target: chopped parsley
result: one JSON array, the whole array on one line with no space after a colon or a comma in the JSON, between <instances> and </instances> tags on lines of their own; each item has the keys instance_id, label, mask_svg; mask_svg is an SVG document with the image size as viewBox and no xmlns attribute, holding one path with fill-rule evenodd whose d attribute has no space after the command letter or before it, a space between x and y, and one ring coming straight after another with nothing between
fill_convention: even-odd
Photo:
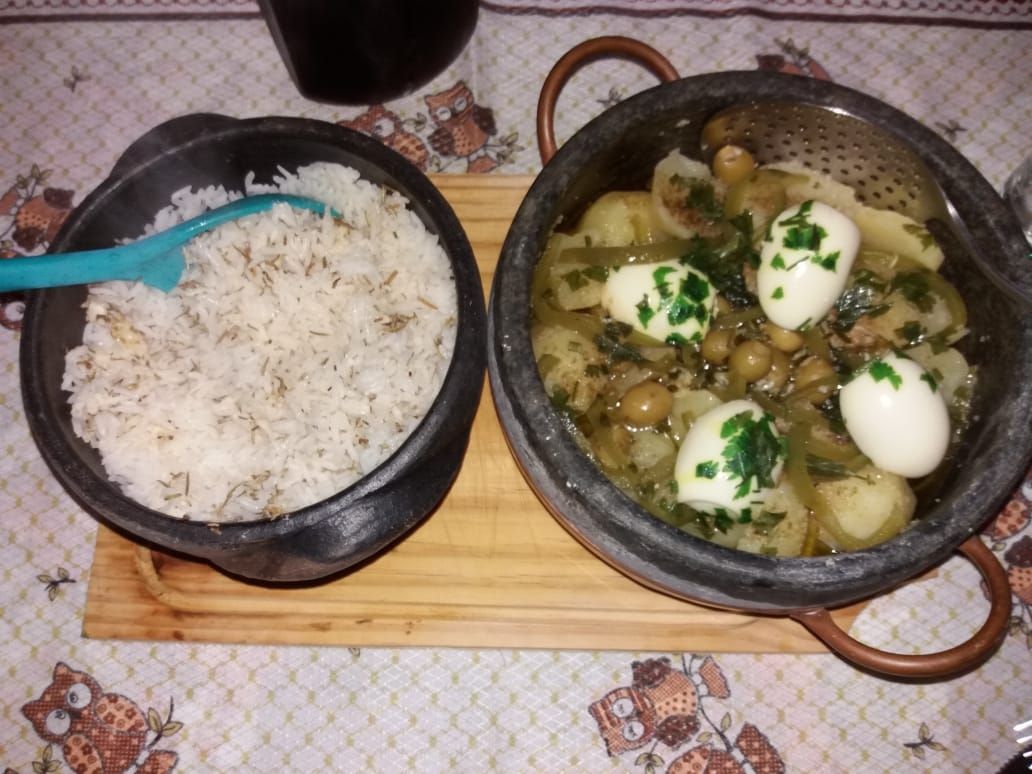
<instances>
[{"instance_id":1,"label":"chopped parsley","mask_svg":"<svg viewBox=\"0 0 1032 774\"><path fill-rule=\"evenodd\" d=\"M918 321L907 321L895 332L906 342L908 346L913 346L921 342L924 338L927 331Z\"/></svg>"},{"instance_id":2,"label":"chopped parsley","mask_svg":"<svg viewBox=\"0 0 1032 774\"><path fill-rule=\"evenodd\" d=\"M857 276L853 285L844 291L835 304L836 316L831 325L836 332L845 333L852 329L859 318L865 316L873 318L885 313L889 310L890 304L881 303L881 291L872 284L863 281L861 277Z\"/></svg>"},{"instance_id":3,"label":"chopped parsley","mask_svg":"<svg viewBox=\"0 0 1032 774\"><path fill-rule=\"evenodd\" d=\"M800 264L808 261L828 271L835 272L841 251L834 251L822 256L820 251L821 243L829 235L825 229L810 219L814 201L806 201L801 204L795 214L778 222L778 225L787 227L782 240L782 246L787 249L802 251L805 255L789 265L778 252L770 262L773 269L790 271Z\"/></svg>"},{"instance_id":4,"label":"chopped parsley","mask_svg":"<svg viewBox=\"0 0 1032 774\"><path fill-rule=\"evenodd\" d=\"M577 269L576 270L572 270L562 275L562 279L573 292L587 285L588 283L581 270Z\"/></svg>"},{"instance_id":5,"label":"chopped parsley","mask_svg":"<svg viewBox=\"0 0 1032 774\"><path fill-rule=\"evenodd\" d=\"M752 520L753 529L756 534L763 536L767 536L786 516L786 512L774 512L763 510L757 517Z\"/></svg>"},{"instance_id":6,"label":"chopped parsley","mask_svg":"<svg viewBox=\"0 0 1032 774\"><path fill-rule=\"evenodd\" d=\"M949 348L950 344L949 336L950 328L933 335L926 336L924 340L929 346L933 354L939 354Z\"/></svg>"},{"instance_id":7,"label":"chopped parsley","mask_svg":"<svg viewBox=\"0 0 1032 774\"><path fill-rule=\"evenodd\" d=\"M714 515L714 527L721 532L726 534L733 525L734 524L734 520L726 509L722 508L716 508Z\"/></svg>"},{"instance_id":8,"label":"chopped parsley","mask_svg":"<svg viewBox=\"0 0 1032 774\"><path fill-rule=\"evenodd\" d=\"M711 460L698 463L695 472L696 477L704 479L714 479L718 473L718 462Z\"/></svg>"},{"instance_id":9,"label":"chopped parsley","mask_svg":"<svg viewBox=\"0 0 1032 774\"><path fill-rule=\"evenodd\" d=\"M702 217L711 221L716 221L722 219L724 215L723 205L716 198L713 184L703 181L691 181L685 203L687 207L693 209Z\"/></svg>"},{"instance_id":10,"label":"chopped parsley","mask_svg":"<svg viewBox=\"0 0 1032 774\"><path fill-rule=\"evenodd\" d=\"M609 271L609 267L594 265L572 270L562 275L561 278L573 292L585 286L592 281L602 283L606 281Z\"/></svg>"},{"instance_id":11,"label":"chopped parsley","mask_svg":"<svg viewBox=\"0 0 1032 774\"><path fill-rule=\"evenodd\" d=\"M837 262L840 257L840 251L835 251L822 256L816 252L811 260L822 268L828 271L835 272L837 268Z\"/></svg>"},{"instance_id":12,"label":"chopped parsley","mask_svg":"<svg viewBox=\"0 0 1032 774\"><path fill-rule=\"evenodd\" d=\"M934 238L928 229L915 223L910 224L906 224L902 226L903 230L910 235L918 239L923 250L927 250L935 245Z\"/></svg>"},{"instance_id":13,"label":"chopped parsley","mask_svg":"<svg viewBox=\"0 0 1032 774\"><path fill-rule=\"evenodd\" d=\"M705 325L710 315L707 311L705 306L701 304L696 304L693 315L700 325Z\"/></svg>"},{"instance_id":14,"label":"chopped parsley","mask_svg":"<svg viewBox=\"0 0 1032 774\"><path fill-rule=\"evenodd\" d=\"M667 279L668 275L676 271L676 269L670 266L664 266L655 270L652 276L657 290L661 298L668 298L674 294L670 289L670 285Z\"/></svg>"},{"instance_id":15,"label":"chopped parsley","mask_svg":"<svg viewBox=\"0 0 1032 774\"><path fill-rule=\"evenodd\" d=\"M772 298L778 300L783 299L785 294L782 286L778 286L771 294Z\"/></svg>"},{"instance_id":16,"label":"chopped parsley","mask_svg":"<svg viewBox=\"0 0 1032 774\"><path fill-rule=\"evenodd\" d=\"M718 291L737 309L755 305L758 301L747 288L742 270L745 263L758 267L759 258L752 246L752 222L748 212L744 212L729 221L735 231L728 240L718 244L712 243L701 237L693 238L686 253L680 260L705 275Z\"/></svg>"},{"instance_id":17,"label":"chopped parsley","mask_svg":"<svg viewBox=\"0 0 1032 774\"><path fill-rule=\"evenodd\" d=\"M888 285L879 275L867 268L861 268L852 274L852 283L864 285L880 293L885 293L888 289Z\"/></svg>"},{"instance_id":18,"label":"chopped parsley","mask_svg":"<svg viewBox=\"0 0 1032 774\"><path fill-rule=\"evenodd\" d=\"M810 220L811 213L814 202L810 200L802 203L795 214L778 222L778 225L786 227L786 233L782 240L783 246L789 249L808 250L819 252L821 241L828 235L824 228Z\"/></svg>"},{"instance_id":19,"label":"chopped parsley","mask_svg":"<svg viewBox=\"0 0 1032 774\"><path fill-rule=\"evenodd\" d=\"M819 404L818 408L828 421L831 431L840 435L845 435L847 431L841 412L839 398L839 394L837 391Z\"/></svg>"},{"instance_id":20,"label":"chopped parsley","mask_svg":"<svg viewBox=\"0 0 1032 774\"><path fill-rule=\"evenodd\" d=\"M560 387L556 387L552 392L550 396L550 401L553 407L562 414L572 417L573 409L569 404L570 396L564 388Z\"/></svg>"},{"instance_id":21,"label":"chopped parsley","mask_svg":"<svg viewBox=\"0 0 1032 774\"><path fill-rule=\"evenodd\" d=\"M670 275L679 271L672 266L663 266L655 270L652 274L654 286L660 297L658 309L651 308L647 294L637 305L638 318L644 328L647 328L650 321L659 310L665 312L667 320L671 326L677 327L694 318L702 325L706 323L710 315L704 303L710 296L710 287L706 279L695 272L688 271L675 288L671 286Z\"/></svg>"},{"instance_id":22,"label":"chopped parsley","mask_svg":"<svg viewBox=\"0 0 1032 774\"><path fill-rule=\"evenodd\" d=\"M723 471L739 482L733 498L738 499L764 487L774 487L773 471L783 461L787 453L786 440L775 433L773 426L774 417L765 412L760 419L755 419L751 411L742 411L724 422L719 435L726 441L722 454L724 461Z\"/></svg>"},{"instance_id":23,"label":"chopped parsley","mask_svg":"<svg viewBox=\"0 0 1032 774\"><path fill-rule=\"evenodd\" d=\"M551 371L554 368L559 364L560 360L555 354L544 354L538 359L537 364L539 372L544 379Z\"/></svg>"},{"instance_id":24,"label":"chopped parsley","mask_svg":"<svg viewBox=\"0 0 1032 774\"><path fill-rule=\"evenodd\" d=\"M629 325L616 321L609 321L604 325L603 332L595 337L594 342L599 351L607 355L609 363L621 361L639 362L644 359L641 353L633 346L621 341L625 338L634 330Z\"/></svg>"},{"instance_id":25,"label":"chopped parsley","mask_svg":"<svg viewBox=\"0 0 1032 774\"><path fill-rule=\"evenodd\" d=\"M695 272L689 272L681 284L681 293L697 303L701 303L709 297L710 289L709 283L705 279Z\"/></svg>"},{"instance_id":26,"label":"chopped parsley","mask_svg":"<svg viewBox=\"0 0 1032 774\"><path fill-rule=\"evenodd\" d=\"M926 371L921 374L920 379L929 385L930 388L933 393L938 390L938 384L934 376Z\"/></svg>"},{"instance_id":27,"label":"chopped parsley","mask_svg":"<svg viewBox=\"0 0 1032 774\"><path fill-rule=\"evenodd\" d=\"M891 289L899 292L918 309L923 312L929 312L934 308L935 300L930 290L930 286L927 278L922 271L910 271L897 273L891 283Z\"/></svg>"},{"instance_id":28,"label":"chopped parsley","mask_svg":"<svg viewBox=\"0 0 1032 774\"><path fill-rule=\"evenodd\" d=\"M647 295L643 295L642 299L636 304L637 314L638 319L643 327L647 328L649 323L656 313L656 310L649 305L649 300Z\"/></svg>"},{"instance_id":29,"label":"chopped parsley","mask_svg":"<svg viewBox=\"0 0 1032 774\"><path fill-rule=\"evenodd\" d=\"M879 382L887 380L894 390L898 390L902 385L902 378L892 366L880 359L875 359L870 364L868 368L868 372L875 381Z\"/></svg>"},{"instance_id":30,"label":"chopped parsley","mask_svg":"<svg viewBox=\"0 0 1032 774\"><path fill-rule=\"evenodd\" d=\"M705 309L693 303L681 293L677 295L663 300L666 306L667 318L669 323L674 326L678 326L695 316L696 308Z\"/></svg>"}]
</instances>

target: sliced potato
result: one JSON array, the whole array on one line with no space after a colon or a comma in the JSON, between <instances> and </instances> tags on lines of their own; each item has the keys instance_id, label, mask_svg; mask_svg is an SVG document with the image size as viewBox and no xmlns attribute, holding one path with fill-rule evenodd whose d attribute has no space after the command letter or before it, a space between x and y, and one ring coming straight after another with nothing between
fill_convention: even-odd
<instances>
[{"instance_id":1,"label":"sliced potato","mask_svg":"<svg viewBox=\"0 0 1032 774\"><path fill-rule=\"evenodd\" d=\"M719 406L723 402L709 390L698 390L680 390L674 394L673 405L670 413L671 431L678 443L697 418L710 410Z\"/></svg>"},{"instance_id":2,"label":"sliced potato","mask_svg":"<svg viewBox=\"0 0 1032 774\"><path fill-rule=\"evenodd\" d=\"M832 177L808 169L799 163L774 163L766 168L792 172L796 177L786 188L789 206L811 199L825 203L850 217L861 231L861 240L864 247L898 254L918 262L936 272L943 262L943 253L926 228L909 217L890 210L878 209L863 204L858 201L852 188L836 181Z\"/></svg>"},{"instance_id":3,"label":"sliced potato","mask_svg":"<svg viewBox=\"0 0 1032 774\"><path fill-rule=\"evenodd\" d=\"M820 201L855 219L855 211L862 206L856 198L854 190L849 186L840 183L830 176L812 170L797 162L781 162L768 165L764 168L782 171L790 174L792 179L786 186L786 192L789 207L808 200Z\"/></svg>"},{"instance_id":4,"label":"sliced potato","mask_svg":"<svg viewBox=\"0 0 1032 774\"><path fill-rule=\"evenodd\" d=\"M673 441L666 435L653 430L642 430L632 434L632 438L629 453L631 460L642 474L645 479L654 481L671 475L677 451Z\"/></svg>"},{"instance_id":5,"label":"sliced potato","mask_svg":"<svg viewBox=\"0 0 1032 774\"><path fill-rule=\"evenodd\" d=\"M754 241L758 242L762 240L771 221L788 206L786 187L790 184L805 179L783 171L766 168L756 170L743 180L733 185L729 188L725 202L725 212L727 217L732 218L749 211L751 217Z\"/></svg>"},{"instance_id":6,"label":"sliced potato","mask_svg":"<svg viewBox=\"0 0 1032 774\"><path fill-rule=\"evenodd\" d=\"M601 196L585 211L577 225L576 236L589 237L591 246L622 246L636 244L648 244L669 239L670 235L664 228L649 193L644 191L611 191Z\"/></svg>"},{"instance_id":7,"label":"sliced potato","mask_svg":"<svg viewBox=\"0 0 1032 774\"><path fill-rule=\"evenodd\" d=\"M715 236L721 232L719 218L708 217L706 212L690 202L693 186L708 186L713 192L716 201L722 200L725 192L725 185L712 176L709 167L702 162L687 157L675 150L659 162L654 169L651 194L654 207L662 227L672 235L685 239L697 236Z\"/></svg>"},{"instance_id":8,"label":"sliced potato","mask_svg":"<svg viewBox=\"0 0 1032 774\"><path fill-rule=\"evenodd\" d=\"M909 217L890 210L877 209L861 205L851 217L861 232L863 243L872 248L896 253L913 260L934 271L938 270L944 259L942 251L926 228Z\"/></svg>"},{"instance_id":9,"label":"sliced potato","mask_svg":"<svg viewBox=\"0 0 1032 774\"><path fill-rule=\"evenodd\" d=\"M600 280L597 267L590 267L586 264L561 264L552 269L553 285L555 289L554 303L562 310L578 310L587 309L601 303L602 293L605 283Z\"/></svg>"},{"instance_id":10,"label":"sliced potato","mask_svg":"<svg viewBox=\"0 0 1032 774\"><path fill-rule=\"evenodd\" d=\"M748 525L740 523L736 521L727 528L727 532L721 532L719 529L715 530L709 540L717 544L730 548L737 548L747 531Z\"/></svg>"},{"instance_id":11,"label":"sliced potato","mask_svg":"<svg viewBox=\"0 0 1032 774\"><path fill-rule=\"evenodd\" d=\"M844 550L856 550L870 547L889 539L897 534L911 521L916 505L916 498L905 478L882 470L872 465L859 469L857 475L816 484L818 496L826 507L815 509L822 526L837 548Z\"/></svg>"},{"instance_id":12,"label":"sliced potato","mask_svg":"<svg viewBox=\"0 0 1032 774\"><path fill-rule=\"evenodd\" d=\"M889 307L884 313L874 316L863 315L856 323L853 328L854 338L858 337L862 340L866 334L873 334L899 348L906 347L909 343L901 332L904 325L908 322L920 320L923 322L924 316L917 308L899 293L892 293L885 300Z\"/></svg>"},{"instance_id":13,"label":"sliced potato","mask_svg":"<svg viewBox=\"0 0 1032 774\"><path fill-rule=\"evenodd\" d=\"M764 506L764 510L771 514L783 514L780 521L771 529L767 524L767 520L761 515L750 524L737 547L741 550L757 553L772 553L778 556L799 556L802 552L806 537L810 517L808 508L802 503L787 477L784 477L777 487L772 491Z\"/></svg>"},{"instance_id":14,"label":"sliced potato","mask_svg":"<svg viewBox=\"0 0 1032 774\"><path fill-rule=\"evenodd\" d=\"M906 354L928 371L936 378L944 399L949 406L953 403L958 390L963 386L970 386L973 379L973 372L965 358L957 349L950 347L936 354L930 345L926 343L906 350Z\"/></svg>"},{"instance_id":15,"label":"sliced potato","mask_svg":"<svg viewBox=\"0 0 1032 774\"><path fill-rule=\"evenodd\" d=\"M563 263L553 260L548 267L548 285L555 290L551 301L559 308L565 310L577 310L589 308L599 303L604 282L600 280L604 273L580 263ZM558 256L567 248L585 246L585 237L580 234L571 235L555 232L548 242L548 253Z\"/></svg>"},{"instance_id":16,"label":"sliced potato","mask_svg":"<svg viewBox=\"0 0 1032 774\"><path fill-rule=\"evenodd\" d=\"M595 344L575 331L557 326L549 328L535 326L532 331L532 344L536 359L540 365L545 357L551 366L543 369L542 378L547 394L553 398L563 394L567 406L576 413L584 413L605 385L605 376L600 373L593 376L588 373L588 365L601 363L601 356Z\"/></svg>"}]
</instances>

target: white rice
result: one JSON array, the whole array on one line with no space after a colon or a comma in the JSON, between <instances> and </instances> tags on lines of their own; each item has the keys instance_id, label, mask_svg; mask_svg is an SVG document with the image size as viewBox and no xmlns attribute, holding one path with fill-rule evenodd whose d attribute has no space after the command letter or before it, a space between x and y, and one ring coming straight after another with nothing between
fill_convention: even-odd
<instances>
[{"instance_id":1,"label":"white rice","mask_svg":"<svg viewBox=\"0 0 1032 774\"><path fill-rule=\"evenodd\" d=\"M454 346L457 309L455 281L445 252L401 196L360 179L356 171L339 165L313 164L294 175L282 170L272 187L245 182L246 194L277 190L313 197L333 206L340 218L297 210L286 205L224 225L193 240L185 251L186 269L178 287L168 294L138 283L112 282L90 288L84 343L67 354L63 386L69 393L74 431L100 451L107 474L135 501L172 516L215 522L273 517L326 498L373 470L400 446L427 412L441 386ZM178 191L147 232L159 231L241 195L216 188Z\"/></svg>"}]
</instances>

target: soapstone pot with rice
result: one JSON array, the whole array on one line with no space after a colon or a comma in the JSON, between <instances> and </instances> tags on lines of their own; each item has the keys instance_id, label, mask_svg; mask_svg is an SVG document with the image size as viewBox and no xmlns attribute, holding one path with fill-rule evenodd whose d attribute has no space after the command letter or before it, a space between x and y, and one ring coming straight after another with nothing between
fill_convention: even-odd
<instances>
[{"instance_id":1,"label":"soapstone pot with rice","mask_svg":"<svg viewBox=\"0 0 1032 774\"><path fill-rule=\"evenodd\" d=\"M544 166L519 209L504 244L493 283L488 316L488 371L495 405L512 452L527 481L558 521L591 551L627 575L659 591L715 607L763 615L791 615L840 654L867 669L884 674L928 678L954 674L983 661L1005 637L1012 597L1005 572L978 536L1027 471L1032 453L1032 267L1020 225L995 191L967 160L927 127L875 98L829 82L768 72L724 72L680 79L671 64L655 50L628 38L600 38L581 44L559 60L546 80L539 101L538 132ZM727 143L745 146L761 164L793 158L861 190L875 206L894 208L927 222L947 254L942 273L959 289L969 308L970 333L963 341L964 354L979 370L970 426L938 489L918 519L898 537L870 549L813 558L778 558L732 550L694 537L655 518L617 489L578 447L551 405L538 373L529 332L531 276L549 236L559 223L572 223L597 196L609 190L647 189L654 165L672 149L708 163L716 149ZM987 582L992 604L985 625L964 644L939 653L904 656L867 647L836 627L827 610L886 592L948 558L958 550L975 563ZM641 62L666 82L613 106L579 130L556 151L553 124L557 96L573 71L604 55Z\"/></svg>"},{"instance_id":2,"label":"soapstone pot with rice","mask_svg":"<svg viewBox=\"0 0 1032 774\"><path fill-rule=\"evenodd\" d=\"M323 501L275 519L216 525L173 518L146 508L125 496L106 476L98 453L73 433L67 395L61 388L65 353L83 341L85 285L30 292L24 313L20 357L23 398L29 427L43 457L59 481L84 508L120 532L159 549L208 560L229 573L249 579L272 582L310 581L337 573L376 554L407 533L437 506L459 471L481 393L485 364L485 330L483 288L470 244L456 216L437 189L415 166L376 140L340 126L315 120L271 117L240 120L213 114L197 114L174 119L148 132L126 151L109 175L70 215L51 247L51 253L96 248L138 236L179 188L221 185L228 190L243 190L244 175L254 170L256 182L270 182L280 165L290 171L321 160L354 167L364 179L399 191L431 232L437 234L452 266L457 285L458 321L453 358L439 393L427 415L397 451L370 474Z\"/></svg>"}]
</instances>

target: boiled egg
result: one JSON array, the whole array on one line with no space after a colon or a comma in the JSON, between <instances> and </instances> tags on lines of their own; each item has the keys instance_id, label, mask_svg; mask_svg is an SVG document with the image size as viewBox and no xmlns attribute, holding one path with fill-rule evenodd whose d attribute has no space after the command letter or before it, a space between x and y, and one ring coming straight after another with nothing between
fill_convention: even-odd
<instances>
[{"instance_id":1,"label":"boiled egg","mask_svg":"<svg viewBox=\"0 0 1032 774\"><path fill-rule=\"evenodd\" d=\"M626 324L658 341L674 344L681 344L691 341L700 342L709 329L717 293L706 275L675 259L661 262L626 265L610 269L602 291L601 304L610 317Z\"/></svg>"},{"instance_id":2,"label":"boiled egg","mask_svg":"<svg viewBox=\"0 0 1032 774\"><path fill-rule=\"evenodd\" d=\"M878 468L909 478L920 477L932 472L944 458L950 439L950 425L947 407L935 379L916 362L893 352L870 361L840 392L840 409L846 428L856 445Z\"/></svg>"},{"instance_id":3,"label":"boiled egg","mask_svg":"<svg viewBox=\"0 0 1032 774\"><path fill-rule=\"evenodd\" d=\"M758 513L777 484L783 470L787 452L785 440L774 426L774 417L751 400L733 400L710 410L698 418L686 434L679 449L674 471L678 500L699 511L718 515L724 513L739 520Z\"/></svg>"},{"instance_id":4,"label":"boiled egg","mask_svg":"<svg viewBox=\"0 0 1032 774\"><path fill-rule=\"evenodd\" d=\"M850 218L828 205L814 201L805 201L783 211L773 220L763 241L757 277L757 292L761 307L769 320L788 330L805 330L819 323L831 309L843 291L860 244L860 231Z\"/></svg>"}]
</instances>

